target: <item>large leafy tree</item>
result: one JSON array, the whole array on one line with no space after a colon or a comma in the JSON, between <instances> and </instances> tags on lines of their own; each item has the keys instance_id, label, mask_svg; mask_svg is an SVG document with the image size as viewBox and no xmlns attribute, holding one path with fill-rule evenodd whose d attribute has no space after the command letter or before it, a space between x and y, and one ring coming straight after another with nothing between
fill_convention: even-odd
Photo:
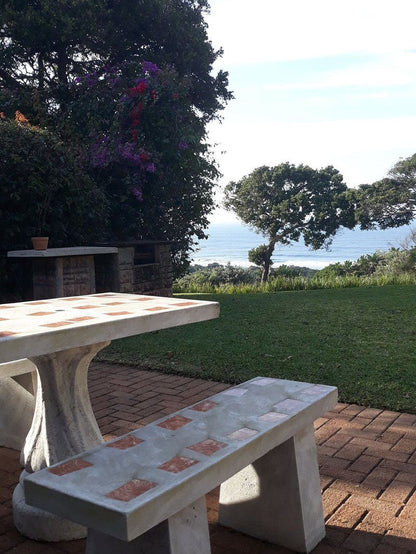
<instances>
[{"instance_id":1,"label":"large leafy tree","mask_svg":"<svg viewBox=\"0 0 416 554\"><path fill-rule=\"evenodd\" d=\"M372 184L360 185L359 189L353 193L356 210L356 218L362 229L370 229L377 226L383 229L391 227L396 227L410 223L415 218L416 212L416 154L407 158L399 160L388 173L387 177Z\"/></svg>"},{"instance_id":2,"label":"large leafy tree","mask_svg":"<svg viewBox=\"0 0 416 554\"><path fill-rule=\"evenodd\" d=\"M137 72L143 60L150 59L159 65L173 64L180 75L190 77L193 103L207 121L212 118L230 97L227 74L221 70L213 76L212 65L221 54L221 50L215 51L208 39L204 14L209 8L208 0L31 0L3 0L0 15L0 86L22 93L40 92L43 98L63 103L71 77L90 73L106 65L113 66L128 63L130 69Z\"/></svg>"},{"instance_id":3,"label":"large leafy tree","mask_svg":"<svg viewBox=\"0 0 416 554\"><path fill-rule=\"evenodd\" d=\"M306 245L316 249L329 245L339 226L354 227L354 213L346 194L347 188L340 173L331 166L318 170L302 165L296 166L289 163L284 163L274 167L261 166L237 182L231 182L226 186L225 197L225 206L236 213L239 218L267 239L267 243L249 252L249 260L263 268L262 280L267 281L269 274L273 252L277 244L289 244L302 238Z\"/></svg>"},{"instance_id":4,"label":"large leafy tree","mask_svg":"<svg viewBox=\"0 0 416 554\"><path fill-rule=\"evenodd\" d=\"M194 238L203 238L208 221L207 216L214 206L212 191L218 172L206 141L206 124L218 116L230 97L226 72L213 72L213 64L222 52L215 51L208 39L204 14L209 8L207 0L35 0L4 0L0 14L0 110L12 118L16 109L23 112L31 122L57 131L68 146L87 151L89 145L96 144L104 128L109 134L114 121L120 122L120 86L103 90L103 75L111 71L125 89L134 85L138 77L142 76L143 61L150 60L172 76L172 86L177 86L176 108L168 99L162 107L162 97L158 97L158 118L150 118L154 127L142 129L149 145L157 154L156 170L153 175L148 174L140 205L125 204L129 178L131 190L136 169L123 172L123 183L117 181L119 167L110 166L89 173L106 193L112 212L107 238L118 239L154 238L172 240L177 267L186 266ZM186 126L186 135L178 149L177 135L180 126ZM79 79L85 85L82 96L74 83ZM168 110L176 110L176 117L172 118ZM144 114L139 125L147 125ZM124 170L132 164L127 159ZM128 216L128 224L121 216Z\"/></svg>"}]
</instances>

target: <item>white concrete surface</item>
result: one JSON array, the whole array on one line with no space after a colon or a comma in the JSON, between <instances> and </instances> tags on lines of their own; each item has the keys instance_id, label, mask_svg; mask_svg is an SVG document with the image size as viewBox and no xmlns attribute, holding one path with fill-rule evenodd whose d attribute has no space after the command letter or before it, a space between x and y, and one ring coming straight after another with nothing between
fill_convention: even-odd
<instances>
[{"instance_id":1,"label":"white concrete surface","mask_svg":"<svg viewBox=\"0 0 416 554\"><path fill-rule=\"evenodd\" d=\"M86 550L86 554L135 554L139 553L160 554L211 554L205 498L202 498L192 505L185 508L175 515L159 524L130 542L123 541L91 529L88 530L88 534Z\"/></svg>"},{"instance_id":2,"label":"white concrete surface","mask_svg":"<svg viewBox=\"0 0 416 554\"><path fill-rule=\"evenodd\" d=\"M320 482L313 426L310 425L297 433L291 438L223 483L220 490L219 523L226 526L268 542L281 545L297 552L311 552L325 536L325 528L320 490Z\"/></svg>"},{"instance_id":3,"label":"white concrete surface","mask_svg":"<svg viewBox=\"0 0 416 554\"><path fill-rule=\"evenodd\" d=\"M27 250L11 251L7 252L7 257L14 258L49 258L56 257L79 256L87 255L87 256L103 254L118 254L118 247L63 247L61 248L51 248L43 250Z\"/></svg>"},{"instance_id":4,"label":"white concrete surface","mask_svg":"<svg viewBox=\"0 0 416 554\"><path fill-rule=\"evenodd\" d=\"M259 377L130 433L122 438L93 449L62 464L36 472L25 479L25 495L28 503L50 511L120 540L131 541L165 520L171 518L250 464L259 469L259 473L249 468L249 483L240 498L240 479L223 498L224 504L238 504L252 501L251 491L260 504L265 503L265 512L280 505L263 485L274 491L282 487L293 517L301 519L286 529L286 524L280 525L282 531L268 536L276 542L288 542L285 533L290 535L288 541L307 551L322 537L322 513L314 439L311 426L314 420L333 407L338 399L335 387ZM268 520L265 526L268 533L273 522ZM277 464L282 464L280 469L272 469ZM237 514L246 512L237 507Z\"/></svg>"},{"instance_id":5,"label":"white concrete surface","mask_svg":"<svg viewBox=\"0 0 416 554\"><path fill-rule=\"evenodd\" d=\"M23 447L27 434L31 426L34 412L35 400L33 395L11 377L0 377L0 446L6 447L19 450Z\"/></svg>"},{"instance_id":6,"label":"white concrete surface","mask_svg":"<svg viewBox=\"0 0 416 554\"><path fill-rule=\"evenodd\" d=\"M97 294L0 305L0 377L2 367L5 372L22 372L24 368L37 368L38 380L35 411L31 428L25 441L22 457L25 469L30 473L100 444L103 440L91 408L87 385L87 373L89 364L96 353L114 339L218 317L219 309L218 303L117 293ZM22 504L21 495L18 489L14 506L15 523L22 533L32 538L43 539L39 533L41 514L34 514ZM56 522L44 535L44 540L68 540L68 529ZM29 418L29 408L25 407L17 444L21 443ZM5 421L11 421L5 412ZM19 390L8 382L7 386Z\"/></svg>"},{"instance_id":7,"label":"white concrete surface","mask_svg":"<svg viewBox=\"0 0 416 554\"><path fill-rule=\"evenodd\" d=\"M102 293L89 295L0 305L0 363L28 358L72 348L182 325L216 318L219 314L219 304L215 302L184 300L172 297L162 297L117 293Z\"/></svg>"}]
</instances>

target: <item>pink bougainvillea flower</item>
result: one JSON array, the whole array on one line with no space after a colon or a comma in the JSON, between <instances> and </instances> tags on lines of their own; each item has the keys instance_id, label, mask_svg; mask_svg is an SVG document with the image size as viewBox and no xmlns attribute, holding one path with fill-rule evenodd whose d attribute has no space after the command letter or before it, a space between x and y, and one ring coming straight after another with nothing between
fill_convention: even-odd
<instances>
[{"instance_id":1,"label":"pink bougainvillea flower","mask_svg":"<svg viewBox=\"0 0 416 554\"><path fill-rule=\"evenodd\" d=\"M136 187L132 189L132 194L140 201L144 200L143 199L143 197L142 190Z\"/></svg>"}]
</instances>

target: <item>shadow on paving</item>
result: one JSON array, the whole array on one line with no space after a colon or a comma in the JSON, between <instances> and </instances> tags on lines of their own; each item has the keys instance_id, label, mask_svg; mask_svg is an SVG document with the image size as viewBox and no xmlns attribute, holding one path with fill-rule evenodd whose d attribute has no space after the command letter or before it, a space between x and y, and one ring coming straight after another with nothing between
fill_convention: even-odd
<instances>
[{"instance_id":1,"label":"shadow on paving","mask_svg":"<svg viewBox=\"0 0 416 554\"><path fill-rule=\"evenodd\" d=\"M334 410L315 421L315 435L317 440L327 537L313 550L314 554L416 554L416 416L339 403ZM89 385L92 404L101 430L107 440L130 431L227 388L225 384L141 370L135 368L95 362L89 370ZM18 451L0 447L0 551L21 554L77 553L85 550L85 540L51 543L42 543L27 539L19 534L13 524L11 499L21 471ZM207 495L212 554L289 554L290 550L246 536L217 524L218 508L218 488Z\"/></svg>"}]
</instances>

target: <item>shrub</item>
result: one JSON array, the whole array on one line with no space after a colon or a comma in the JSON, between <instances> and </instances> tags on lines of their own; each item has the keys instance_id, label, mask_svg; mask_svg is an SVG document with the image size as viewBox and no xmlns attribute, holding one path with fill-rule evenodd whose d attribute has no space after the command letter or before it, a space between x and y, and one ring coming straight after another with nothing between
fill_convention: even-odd
<instances>
[{"instance_id":1,"label":"shrub","mask_svg":"<svg viewBox=\"0 0 416 554\"><path fill-rule=\"evenodd\" d=\"M30 126L24 116L18 115L18 121L11 121L4 118L0 119L0 243L1 268L0 283L3 297L7 291L11 292L14 277L5 278L5 255L8 250L23 249L30 247L30 236L41 233L50 237L50 246L54 247L85 244L89 241L100 238L105 218L105 210L104 197L87 175L82 171L76 157L71 152L55 135L47 131Z\"/></svg>"}]
</instances>

